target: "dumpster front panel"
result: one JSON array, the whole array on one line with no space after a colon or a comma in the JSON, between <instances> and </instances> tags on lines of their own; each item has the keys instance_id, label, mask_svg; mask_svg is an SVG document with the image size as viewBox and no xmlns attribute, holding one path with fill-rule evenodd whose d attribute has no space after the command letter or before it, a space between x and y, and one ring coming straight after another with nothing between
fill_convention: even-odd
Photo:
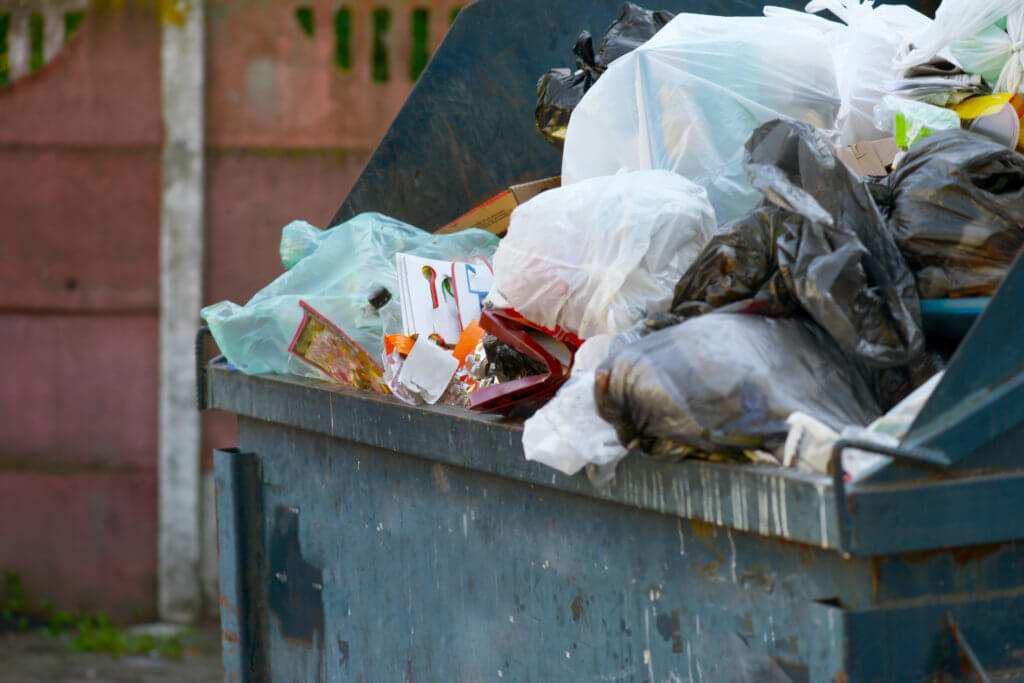
<instances>
[{"instance_id":1,"label":"dumpster front panel","mask_svg":"<svg viewBox=\"0 0 1024 683\"><path fill-rule=\"evenodd\" d=\"M606 487L594 487L584 476L567 476L540 464L524 460L521 423L443 406L408 406L391 397L363 393L302 379L273 376L250 377L218 363L210 366L205 387L208 406L263 420L548 487L733 528L827 548L838 548L839 537L835 504L828 478L770 466L734 465L693 460L678 464L631 456L618 465L615 479Z\"/></svg>"},{"instance_id":2,"label":"dumpster front panel","mask_svg":"<svg viewBox=\"0 0 1024 683\"><path fill-rule=\"evenodd\" d=\"M240 450L216 455L223 593L233 611L226 622L225 666L252 680L387 680L415 674L446 681L506 677L515 680L716 680L727 664L754 674L748 680L913 680L958 670L943 621L951 614L985 666L1011 677L1024 651L1024 630L1013 627L1024 586L1024 541L985 542L999 527L978 520L1018 516L1019 501L1001 476L866 486L846 498L848 510L879 552L849 556L827 543L836 535L806 529L833 523L831 488L819 479L795 477L767 468L692 462L672 465L634 457L622 462L614 486L597 490L583 476L567 477L523 460L516 425L450 409L404 407L391 399L333 389L307 381L242 375L214 364L206 386L208 405L240 413ZM951 526L943 522L954 507L961 520Z\"/></svg>"},{"instance_id":3,"label":"dumpster front panel","mask_svg":"<svg viewBox=\"0 0 1024 683\"><path fill-rule=\"evenodd\" d=\"M259 503L265 553L252 608L266 612L266 628L250 646L262 649L270 680L397 680L422 674L433 680L718 680L739 665L756 680L830 680L842 667L843 618L838 603L870 601L871 573L866 563L844 560L836 553L581 496L255 420L240 420L242 449L256 453L259 491L244 494ZM258 547L242 549L249 563L261 562Z\"/></svg>"}]
</instances>

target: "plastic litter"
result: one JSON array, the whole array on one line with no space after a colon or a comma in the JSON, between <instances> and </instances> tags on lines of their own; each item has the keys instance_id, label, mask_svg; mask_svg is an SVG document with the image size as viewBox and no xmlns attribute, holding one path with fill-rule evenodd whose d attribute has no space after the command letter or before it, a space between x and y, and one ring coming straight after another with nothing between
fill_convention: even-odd
<instances>
[{"instance_id":1,"label":"plastic litter","mask_svg":"<svg viewBox=\"0 0 1024 683\"><path fill-rule=\"evenodd\" d=\"M746 457L749 452L763 450L777 452L782 447L789 429L785 419L794 412L803 412L836 429L848 424L867 424L882 413L860 368L848 358L819 326L803 318L782 319L714 312L655 332L604 360L596 374L596 398L599 414L616 427L621 444L660 457L675 459L700 452Z\"/></svg>"},{"instance_id":2,"label":"plastic litter","mask_svg":"<svg viewBox=\"0 0 1024 683\"><path fill-rule=\"evenodd\" d=\"M290 255L291 268L257 293L243 306L226 301L206 307L201 312L221 350L232 365L249 374L272 372L319 378L325 377L320 371L288 353L288 348L303 318L303 310L298 303L303 300L337 325L373 358L382 358L383 330L380 312L367 305L371 297L383 286L394 295L398 290L394 254L402 251L429 258L448 260L467 259L474 256L491 257L498 241L495 236L480 230L468 230L449 235L432 235L400 221L375 213L365 213L326 231L318 231L307 224L292 224L283 230L283 250ZM300 235L306 246L298 248L296 235Z\"/></svg>"},{"instance_id":3,"label":"plastic litter","mask_svg":"<svg viewBox=\"0 0 1024 683\"><path fill-rule=\"evenodd\" d=\"M591 179L547 191L514 210L508 233L495 252L492 297L505 301L532 322L546 328L560 327L583 338L625 331L651 313L667 311L674 285L716 231L715 216L703 188L679 175L663 171L641 171Z\"/></svg>"},{"instance_id":4,"label":"plastic litter","mask_svg":"<svg viewBox=\"0 0 1024 683\"><path fill-rule=\"evenodd\" d=\"M820 132L805 122L775 121L758 128L747 143L747 167L752 183L761 190L770 203L727 227L727 233L709 244L677 285L671 311L685 317L729 304L729 311L773 315L793 314L802 310L824 328L846 353L879 368L909 364L921 355L925 346L914 279L867 188L840 160Z\"/></svg>"},{"instance_id":5,"label":"plastic litter","mask_svg":"<svg viewBox=\"0 0 1024 683\"><path fill-rule=\"evenodd\" d=\"M971 133L958 130L933 134L912 147L892 179L890 227L915 274L921 299L991 296L1004 278L1015 257L1024 245L1024 156L1002 145Z\"/></svg>"},{"instance_id":6,"label":"plastic litter","mask_svg":"<svg viewBox=\"0 0 1024 683\"><path fill-rule=\"evenodd\" d=\"M489 367L488 374L494 375L499 382L506 382L544 373L545 368L544 364L519 351L495 337L489 336L483 340L483 345Z\"/></svg>"},{"instance_id":7,"label":"plastic litter","mask_svg":"<svg viewBox=\"0 0 1024 683\"><path fill-rule=\"evenodd\" d=\"M568 124L562 170L562 185L626 170L663 169L673 171L705 187L720 222L729 222L749 212L761 197L749 183L743 169L743 144L758 125L782 117L800 119L829 130L834 127L840 102L833 62L822 58L830 49L820 30L807 26L807 17L723 17L681 13L641 47L614 62L580 102Z\"/></svg>"},{"instance_id":8,"label":"plastic litter","mask_svg":"<svg viewBox=\"0 0 1024 683\"><path fill-rule=\"evenodd\" d=\"M961 121L961 126L967 130L982 135L1011 148L1019 148L1020 134L1021 130L1020 117L1024 109L1024 100L1019 96L1006 93L1001 93L996 95L982 96L970 98L957 105L955 110Z\"/></svg>"},{"instance_id":9,"label":"plastic litter","mask_svg":"<svg viewBox=\"0 0 1024 683\"><path fill-rule=\"evenodd\" d=\"M650 11L628 2L623 5L616 20L611 24L599 49L595 55L592 37L588 30L581 32L572 50L577 56L577 70L558 68L550 70L540 78L537 88L538 99L535 114L537 129L548 141L562 149L568 123L573 110L586 92L614 60L638 47L655 34L672 18L673 14L665 11Z\"/></svg>"},{"instance_id":10,"label":"plastic litter","mask_svg":"<svg viewBox=\"0 0 1024 683\"><path fill-rule=\"evenodd\" d=\"M524 376L510 376L507 380L476 389L470 394L468 403L470 408L484 412L499 412L507 415L524 416L531 414L548 401L568 378L572 367L574 354L581 344L579 340L562 332L539 327L512 311L489 309L481 314L480 326L504 344L538 362L542 367L542 371ZM525 363L517 362L510 371L515 374L526 368Z\"/></svg>"}]
</instances>

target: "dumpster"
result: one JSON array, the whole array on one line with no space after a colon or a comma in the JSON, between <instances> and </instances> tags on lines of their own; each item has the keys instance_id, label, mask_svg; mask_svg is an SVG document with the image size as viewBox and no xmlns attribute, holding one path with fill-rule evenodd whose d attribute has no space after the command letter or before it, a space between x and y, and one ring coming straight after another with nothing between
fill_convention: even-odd
<instances>
[{"instance_id":1,"label":"dumpster","mask_svg":"<svg viewBox=\"0 0 1024 683\"><path fill-rule=\"evenodd\" d=\"M518 424L447 407L410 407L391 399L281 376L249 377L215 361L204 372L204 405L239 415L239 446L215 456L225 670L237 680L633 680L866 681L953 680L964 669L1024 677L1024 501L1020 496L1021 357L1006 313L1024 291L1024 269L1017 267L962 345L907 441L889 466L857 485L778 468L693 461L670 465L639 457L626 458L611 485L597 489L583 476L565 476L523 459Z\"/></svg>"},{"instance_id":2,"label":"dumpster","mask_svg":"<svg viewBox=\"0 0 1024 683\"><path fill-rule=\"evenodd\" d=\"M215 452L224 680L261 681L501 680L524 681L865 681L1024 680L1024 479L1018 445L1024 429L1024 360L1015 313L1024 291L1024 267L1018 262L957 349L943 378L900 447L882 449L888 464L854 483L846 482L838 454L850 446L878 451L880 446L846 441L837 443L830 476L773 467L694 461L670 464L632 455L622 462L612 483L598 489L584 476L565 476L523 458L521 423L444 406L409 406L394 399L293 377L244 375L221 360L198 359L199 407L230 411L239 417L239 446ZM552 174L558 155L532 128L532 87L537 74L555 63L579 26L607 24L620 4L482 0L465 9L334 222L372 208L421 225L442 225L474 202L518 180ZM458 130L509 130L501 150L485 135L435 136L422 118ZM745 3L693 2L685 10L723 13L749 11ZM491 98L477 108L469 105L464 93L482 90ZM465 185L453 189L444 174L461 170ZM537 25L554 36L538 40Z\"/></svg>"}]
</instances>

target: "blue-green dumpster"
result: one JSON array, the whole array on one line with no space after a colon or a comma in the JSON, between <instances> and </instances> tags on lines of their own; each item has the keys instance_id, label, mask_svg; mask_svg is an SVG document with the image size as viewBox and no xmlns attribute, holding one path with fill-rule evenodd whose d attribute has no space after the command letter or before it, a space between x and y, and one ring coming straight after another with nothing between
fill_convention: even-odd
<instances>
[{"instance_id":1,"label":"blue-green dumpster","mask_svg":"<svg viewBox=\"0 0 1024 683\"><path fill-rule=\"evenodd\" d=\"M1024 680L1024 458L1019 454L1024 421L1024 355L1015 308L1024 295L1024 269L1018 264L956 352L941 383L888 465L856 484L847 483L839 466L827 477L776 468L695 461L667 464L632 455L621 463L613 483L601 489L523 459L520 423L444 407L411 407L388 398L283 376L246 376L219 360L200 367L200 404L239 415L239 446L215 453L225 679L237 681L858 681ZM532 90L537 75L560 62L578 27L607 25L619 1L481 0L464 11L337 217L372 208L423 225L438 225L515 180L557 173L558 154L532 130ZM725 13L758 12L761 3L675 1L667 9ZM453 191L444 173L459 168L487 169L465 174L465 186ZM433 135L442 124L466 133L457 139Z\"/></svg>"}]
</instances>

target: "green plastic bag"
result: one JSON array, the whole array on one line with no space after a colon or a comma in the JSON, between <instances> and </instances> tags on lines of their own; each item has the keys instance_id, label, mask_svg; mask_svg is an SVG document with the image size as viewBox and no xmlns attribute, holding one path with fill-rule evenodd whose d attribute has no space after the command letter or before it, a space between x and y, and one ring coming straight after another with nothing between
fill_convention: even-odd
<instances>
[{"instance_id":1,"label":"green plastic bag","mask_svg":"<svg viewBox=\"0 0 1024 683\"><path fill-rule=\"evenodd\" d=\"M883 98L875 111L875 124L882 130L893 131L897 147L908 149L925 137L935 132L960 128L960 120L955 111L923 102L889 95Z\"/></svg>"},{"instance_id":2,"label":"green plastic bag","mask_svg":"<svg viewBox=\"0 0 1024 683\"><path fill-rule=\"evenodd\" d=\"M288 270L256 294L243 307L227 300L204 308L201 313L222 352L233 366L249 374L276 373L322 378L320 372L287 352L302 319L300 300L305 301L337 325L373 357L379 360L383 351L383 330L379 314L368 305L369 297L382 287L386 287L397 301L399 293L395 261L395 253L404 252L427 258L457 260L480 256L490 259L498 244L498 238L482 230L472 229L448 235L433 235L400 221L375 213L365 213L324 232L302 221L294 221L283 229L281 248L282 261Z\"/></svg>"}]
</instances>

